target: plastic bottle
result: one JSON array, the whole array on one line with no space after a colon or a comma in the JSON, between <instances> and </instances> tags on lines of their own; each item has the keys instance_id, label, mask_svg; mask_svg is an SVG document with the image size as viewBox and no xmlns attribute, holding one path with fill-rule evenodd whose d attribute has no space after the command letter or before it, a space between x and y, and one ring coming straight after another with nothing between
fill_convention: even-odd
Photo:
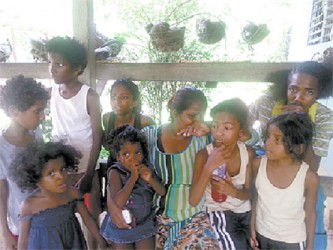
<instances>
[{"instance_id":1,"label":"plastic bottle","mask_svg":"<svg viewBox=\"0 0 333 250\"><path fill-rule=\"evenodd\" d=\"M214 190L212 187L211 192L211 196L213 200L220 203L225 201L227 197L227 195ZM212 174L220 177L225 179L226 177L226 164L224 163L218 168L214 170L213 170Z\"/></svg>"}]
</instances>

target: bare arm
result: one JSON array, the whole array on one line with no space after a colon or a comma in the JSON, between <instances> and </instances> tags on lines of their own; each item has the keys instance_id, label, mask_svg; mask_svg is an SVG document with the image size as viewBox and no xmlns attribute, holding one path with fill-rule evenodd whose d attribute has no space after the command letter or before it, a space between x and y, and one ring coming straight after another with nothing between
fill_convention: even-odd
<instances>
[{"instance_id":1,"label":"bare arm","mask_svg":"<svg viewBox=\"0 0 333 250\"><path fill-rule=\"evenodd\" d=\"M88 167L86 172L80 184L80 190L82 193L86 193L90 191L92 183L92 180L97 161L98 160L101 147L102 139L101 113L100 108L99 98L97 94L91 89L89 89L88 96L88 108L87 106L90 117L92 129L93 142L88 162Z\"/></svg>"},{"instance_id":2,"label":"bare arm","mask_svg":"<svg viewBox=\"0 0 333 250\"><path fill-rule=\"evenodd\" d=\"M254 196L252 200L251 219L251 241L250 239L251 247L256 250L257 250L259 246L258 242L256 238L256 216L257 198L257 192L258 191L254 190ZM257 175L260 164L260 159L261 158L257 157L252 160L252 165L251 163L253 178L253 183ZM253 184L253 188L255 188L255 185Z\"/></svg>"},{"instance_id":3,"label":"bare arm","mask_svg":"<svg viewBox=\"0 0 333 250\"><path fill-rule=\"evenodd\" d=\"M21 250L25 249L24 250L28 248L28 243L30 228L31 222L31 218L26 218L28 219L21 220L19 224L19 228L20 232L18 243L18 249ZM31 214L32 212L30 208L31 208L31 204L28 202L28 198L23 204L21 210L20 216L23 217L25 217Z\"/></svg>"},{"instance_id":4,"label":"bare arm","mask_svg":"<svg viewBox=\"0 0 333 250\"><path fill-rule=\"evenodd\" d=\"M138 171L133 174L132 172L131 176L125 185L122 187L120 176L117 170L113 169L112 168L109 174L109 184L110 182L109 188L110 194L110 198L114 200L114 201L118 207L123 208L127 202L130 197L131 194L134 186L138 178Z\"/></svg>"},{"instance_id":5,"label":"bare arm","mask_svg":"<svg viewBox=\"0 0 333 250\"><path fill-rule=\"evenodd\" d=\"M317 172L318 170L321 159L321 157L315 154L311 143L308 147L305 153L305 157L304 160L309 166L312 171Z\"/></svg>"},{"instance_id":6,"label":"bare arm","mask_svg":"<svg viewBox=\"0 0 333 250\"><path fill-rule=\"evenodd\" d=\"M313 249L314 242L314 238L316 223L316 205L318 190L319 182L319 178L317 174L311 170L308 170L306 175L305 184L305 214L306 232L307 238L306 245L306 249Z\"/></svg>"},{"instance_id":7,"label":"bare arm","mask_svg":"<svg viewBox=\"0 0 333 250\"><path fill-rule=\"evenodd\" d=\"M208 154L206 149L203 149L196 154L194 168L194 173L192 179L192 184L190 190L190 192L189 201L192 206L197 206L201 199L203 195L207 185L210 180L211 176L211 172L207 171L207 167L204 172L204 167L206 162L208 158Z\"/></svg>"},{"instance_id":8,"label":"bare arm","mask_svg":"<svg viewBox=\"0 0 333 250\"><path fill-rule=\"evenodd\" d=\"M16 249L17 247L17 242L15 238L13 237L11 232L8 227L7 220L7 203L9 192L8 193L7 181L5 180L0 180L0 225L2 236L5 242L5 248L12 249Z\"/></svg>"},{"instance_id":9,"label":"bare arm","mask_svg":"<svg viewBox=\"0 0 333 250\"><path fill-rule=\"evenodd\" d=\"M98 243L100 247L104 248L106 245L106 243L102 236L100 235L97 223L95 221L87 209L83 201L79 201L76 206L76 210L80 215L85 225L89 231L91 233Z\"/></svg>"}]
</instances>

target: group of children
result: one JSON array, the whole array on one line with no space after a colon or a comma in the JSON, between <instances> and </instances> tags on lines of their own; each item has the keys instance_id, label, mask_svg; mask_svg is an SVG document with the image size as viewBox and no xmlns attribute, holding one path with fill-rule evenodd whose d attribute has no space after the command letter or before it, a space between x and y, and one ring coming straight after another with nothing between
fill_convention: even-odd
<instances>
[{"instance_id":1,"label":"group of children","mask_svg":"<svg viewBox=\"0 0 333 250\"><path fill-rule=\"evenodd\" d=\"M10 125L0 136L0 222L6 248L33 249L83 249L87 248L80 224L74 213L79 213L90 234L89 248L105 247L109 244L116 249L136 248L141 249L155 249L155 235L158 229L153 201L170 191L157 174L150 160L147 138L140 129L155 123L151 118L140 114L140 99L137 86L129 80L117 80L111 88L111 104L114 112L103 115L102 121L98 95L95 91L80 82L78 78L86 66L86 52L80 43L73 39L57 37L50 40L48 45L50 72L56 84L48 91L33 79L19 76L13 78L0 88L0 106L10 118ZM214 237L221 249L312 249L316 222L316 203L319 181L317 175L304 160L307 152L311 149L314 127L308 112L287 111L270 119L264 129L265 156L256 157L255 151L241 140L248 131L249 109L238 97L220 103L211 109L212 120L210 127L211 142L195 155L189 201L193 207L199 206L214 230ZM98 218L100 211L99 183L95 170L102 142L110 152L108 176L108 212L99 231ZM53 141L44 143L38 125L44 118L44 110L49 99L49 93L53 128ZM123 210L126 227L121 229L112 219L112 202ZM222 177L213 173L222 166L226 166L226 175ZM212 192L226 195L225 201L215 201ZM103 136L102 122L105 128Z\"/></svg>"}]
</instances>

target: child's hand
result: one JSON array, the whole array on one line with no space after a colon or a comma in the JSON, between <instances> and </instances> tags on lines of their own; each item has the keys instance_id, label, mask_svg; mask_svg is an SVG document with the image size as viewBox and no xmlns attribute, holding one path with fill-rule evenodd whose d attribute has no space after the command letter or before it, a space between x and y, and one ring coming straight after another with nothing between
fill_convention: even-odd
<instances>
[{"instance_id":1,"label":"child's hand","mask_svg":"<svg viewBox=\"0 0 333 250\"><path fill-rule=\"evenodd\" d=\"M139 165L132 163L134 164L129 165L131 166L130 169L131 174L131 178L135 178L133 179L137 180L139 176Z\"/></svg>"},{"instance_id":2,"label":"child's hand","mask_svg":"<svg viewBox=\"0 0 333 250\"><path fill-rule=\"evenodd\" d=\"M139 167L139 171L140 177L148 183L150 182L152 177L152 173L151 169L146 166L147 165L141 164Z\"/></svg>"},{"instance_id":3,"label":"child's hand","mask_svg":"<svg viewBox=\"0 0 333 250\"><path fill-rule=\"evenodd\" d=\"M228 160L228 157L230 157L230 153L229 150L226 149L224 145L222 145L218 147L214 147L212 151L209 155L207 160L205 164L205 168L209 171L210 174L214 169L216 169L219 167Z\"/></svg>"},{"instance_id":4,"label":"child's hand","mask_svg":"<svg viewBox=\"0 0 333 250\"><path fill-rule=\"evenodd\" d=\"M256 250L260 250L258 241L257 241L256 237L256 233L251 233L250 244L252 249Z\"/></svg>"},{"instance_id":5,"label":"child's hand","mask_svg":"<svg viewBox=\"0 0 333 250\"><path fill-rule=\"evenodd\" d=\"M226 195L234 197L235 195L235 188L233 184L232 183L231 179L227 174L227 178L225 179L220 177L216 175L212 175L211 181L212 189L220 193L226 194Z\"/></svg>"}]
</instances>

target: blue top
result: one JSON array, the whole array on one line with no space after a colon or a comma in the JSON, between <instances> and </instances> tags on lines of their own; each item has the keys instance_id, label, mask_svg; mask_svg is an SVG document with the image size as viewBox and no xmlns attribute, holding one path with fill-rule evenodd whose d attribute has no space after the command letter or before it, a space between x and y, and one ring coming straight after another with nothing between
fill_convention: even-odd
<instances>
[{"instance_id":1,"label":"blue top","mask_svg":"<svg viewBox=\"0 0 333 250\"><path fill-rule=\"evenodd\" d=\"M133 243L152 236L156 234L157 227L155 221L155 213L152 206L152 203L154 192L148 183L141 178L138 178L133 188L130 198L129 198L125 207L129 210L133 217L132 229L119 229L112 221L108 213L102 224L101 229L101 233L103 237L109 241L117 243ZM123 187L127 182L131 175L130 171L126 169L123 165L118 162L110 167L110 169L116 169L120 174L120 178Z\"/></svg>"},{"instance_id":2,"label":"blue top","mask_svg":"<svg viewBox=\"0 0 333 250\"><path fill-rule=\"evenodd\" d=\"M80 201L83 202L83 200L76 200L71 201L68 203L54 208L50 208L35 214L22 217L21 220L26 220L31 219L31 223L28 242L28 249L87 249L85 239L81 227L75 214L76 203Z\"/></svg>"}]
</instances>

